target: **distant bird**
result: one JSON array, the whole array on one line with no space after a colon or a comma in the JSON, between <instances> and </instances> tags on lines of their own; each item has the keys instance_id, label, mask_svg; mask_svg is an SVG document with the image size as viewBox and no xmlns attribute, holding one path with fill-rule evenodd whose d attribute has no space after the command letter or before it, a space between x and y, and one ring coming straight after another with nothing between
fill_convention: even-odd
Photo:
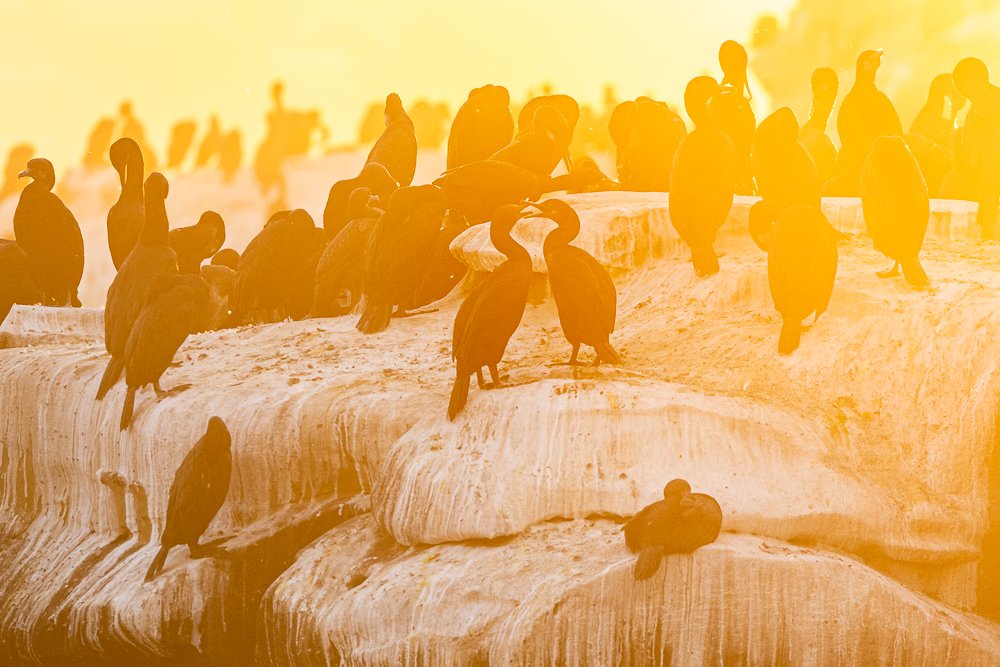
<instances>
[{"instance_id":1,"label":"distant bird","mask_svg":"<svg viewBox=\"0 0 1000 667\"><path fill-rule=\"evenodd\" d=\"M588 252L569 244L580 232L580 219L575 210L563 200L549 199L530 206L538 208L539 214L529 214L525 217L546 217L558 224L557 228L548 234L542 246L549 279L563 332L573 348L568 364L577 366L580 345L585 344L595 348L596 356L593 366L601 363L622 364L622 359L609 342L610 334L615 330L617 295L614 284L607 270Z\"/></svg>"},{"instance_id":2,"label":"distant bird","mask_svg":"<svg viewBox=\"0 0 1000 667\"><path fill-rule=\"evenodd\" d=\"M349 314L360 300L367 249L372 232L383 211L377 207L377 199L372 195L370 187L355 188L349 199L350 220L324 250L317 265L312 306L310 312L311 317L335 317Z\"/></svg>"},{"instance_id":3,"label":"distant bird","mask_svg":"<svg viewBox=\"0 0 1000 667\"><path fill-rule=\"evenodd\" d=\"M179 545L188 545L191 556L196 559L205 551L198 541L224 503L229 489L232 471L231 434L221 418L214 416L209 419L206 432L187 454L176 471L169 495L165 523L160 540L161 546L150 566L145 577L146 583L152 580L161 572L170 548Z\"/></svg>"},{"instance_id":4,"label":"distant bird","mask_svg":"<svg viewBox=\"0 0 1000 667\"><path fill-rule=\"evenodd\" d=\"M211 260L211 265L218 265L225 266L234 270L235 271L238 267L238 263L241 255L235 250L231 248L223 248L214 255Z\"/></svg>"},{"instance_id":5,"label":"distant bird","mask_svg":"<svg viewBox=\"0 0 1000 667\"><path fill-rule=\"evenodd\" d=\"M918 164L901 137L879 137L874 142L869 156L863 167L861 177L861 199L866 226L876 249L895 261L893 267L878 274L883 278L899 275L899 267L910 286L921 288L930 284L918 258L930 216L928 191Z\"/></svg>"},{"instance_id":6,"label":"distant bird","mask_svg":"<svg viewBox=\"0 0 1000 667\"><path fill-rule=\"evenodd\" d=\"M117 140L111 147L109 153L111 163L119 175L121 190L118 201L108 210L107 225L109 247L116 270L120 269L125 260L134 247L144 224L144 196L143 192L144 164L140 148L134 140L128 137Z\"/></svg>"},{"instance_id":7,"label":"distant bird","mask_svg":"<svg viewBox=\"0 0 1000 667\"><path fill-rule=\"evenodd\" d=\"M172 128L169 142L167 160L167 169L178 169L183 163L193 143L197 128L196 122L192 120L186 120L176 123Z\"/></svg>"},{"instance_id":8,"label":"distant bird","mask_svg":"<svg viewBox=\"0 0 1000 667\"><path fill-rule=\"evenodd\" d=\"M488 85L473 90L455 115L448 138L446 168L450 170L472 162L487 159L510 142L514 132L514 122L509 108L510 98L507 89L502 86Z\"/></svg>"},{"instance_id":9,"label":"distant bird","mask_svg":"<svg viewBox=\"0 0 1000 667\"><path fill-rule=\"evenodd\" d=\"M676 152L671 174L671 189L668 204L671 222L680 237L691 249L694 268L697 275L704 277L718 272L719 266L713 243L719 228L725 223L732 205L738 174L738 158L733 142L721 128L708 107L709 100L718 92L719 86L713 78L703 76L694 78L686 87L684 99L687 112L695 124L695 129L683 139Z\"/></svg>"},{"instance_id":10,"label":"distant bird","mask_svg":"<svg viewBox=\"0 0 1000 667\"><path fill-rule=\"evenodd\" d=\"M407 186L411 184L414 176L417 156L417 143L413 124L406 112L398 95L394 93L387 96L385 106L385 129L369 153L366 164L373 163L383 164L400 186Z\"/></svg>"},{"instance_id":11,"label":"distant bird","mask_svg":"<svg viewBox=\"0 0 1000 667\"><path fill-rule=\"evenodd\" d=\"M22 190L13 218L15 240L28 256L30 277L41 292L43 305L71 305L79 308L78 288L82 278L84 263L84 246L80 228L73 214L51 190L55 183L54 167L48 159L34 158L28 161L26 169L19 173L19 177L29 177L34 180Z\"/></svg>"},{"instance_id":12,"label":"distant bird","mask_svg":"<svg viewBox=\"0 0 1000 667\"><path fill-rule=\"evenodd\" d=\"M659 570L663 557L670 554L689 553L716 540L721 530L722 518L721 508L716 500L707 494L692 493L689 483L681 479L674 479L666 485L663 492L664 498L645 507L624 525L626 545L630 552L639 554L633 571L634 579L638 581L649 579Z\"/></svg>"},{"instance_id":13,"label":"distant bird","mask_svg":"<svg viewBox=\"0 0 1000 667\"><path fill-rule=\"evenodd\" d=\"M492 155L490 159L512 163L524 168L541 177L548 177L561 159L569 171L572 167L569 148L572 137L567 121L554 106L540 105L536 109L532 119L531 129L520 133L509 144Z\"/></svg>"},{"instance_id":14,"label":"distant bird","mask_svg":"<svg viewBox=\"0 0 1000 667\"><path fill-rule=\"evenodd\" d=\"M275 215L247 246L239 260L232 310L236 322L273 322L290 316L297 291L308 288L307 298L311 298L314 273L308 277L308 283L303 285L303 270L322 250L322 235L317 239L317 229L308 213L300 208Z\"/></svg>"},{"instance_id":15,"label":"distant bird","mask_svg":"<svg viewBox=\"0 0 1000 667\"><path fill-rule=\"evenodd\" d=\"M153 172L146 180L144 191L145 222L134 248L120 268L108 290L104 314L104 333L106 350L111 356L102 378L96 398L100 401L118 380L125 366L125 352L128 339L136 320L147 302L154 283L161 274L176 274L178 269L176 252L168 245L168 221L164 202L170 189L166 179L160 172Z\"/></svg>"},{"instance_id":16,"label":"distant bird","mask_svg":"<svg viewBox=\"0 0 1000 667\"><path fill-rule=\"evenodd\" d=\"M140 388L152 383L158 399L170 394L159 387L159 380L173 361L174 356L188 336L202 328L207 318L209 307L209 288L201 277L188 274L160 274L149 293L149 299L137 318L128 337L125 350L125 375L128 388L121 417L120 430L127 430L132 423L135 395Z\"/></svg>"},{"instance_id":17,"label":"distant bird","mask_svg":"<svg viewBox=\"0 0 1000 667\"><path fill-rule=\"evenodd\" d=\"M492 387L501 387L501 379L497 366L503 356L510 338L519 326L526 305L532 268L530 256L525 248L515 241L510 234L517 221L523 217L522 206L510 204L501 207L491 216L490 237L495 248L506 256L507 260L482 281L465 299L458 311L454 323L452 346L452 356L456 363L456 377L449 404L448 416L451 421L466 405L471 375L476 374L481 389L487 388L481 371L484 366L489 368L493 380Z\"/></svg>"},{"instance_id":18,"label":"distant bird","mask_svg":"<svg viewBox=\"0 0 1000 667\"><path fill-rule=\"evenodd\" d=\"M496 209L506 204L514 204L529 200L537 200L545 190L549 180L540 178L532 172L511 163L491 159L473 162L446 172L432 183L441 188L447 198L449 208L464 215L470 225L488 221Z\"/></svg>"},{"instance_id":19,"label":"distant bird","mask_svg":"<svg viewBox=\"0 0 1000 667\"><path fill-rule=\"evenodd\" d=\"M832 68L818 68L812 73L811 82L812 102L808 119L799 130L799 140L809 153L816 166L821 183L825 183L836 176L837 150L827 132L827 128L837 96L839 88L839 78Z\"/></svg>"},{"instance_id":20,"label":"distant bird","mask_svg":"<svg viewBox=\"0 0 1000 667\"><path fill-rule=\"evenodd\" d=\"M350 220L349 198L355 189L363 187L368 188L373 196L384 204L388 201L391 195L399 186L386 168L379 163L367 163L357 177L338 181L331 187L323 216L323 226L328 240L332 240Z\"/></svg>"},{"instance_id":21,"label":"distant bird","mask_svg":"<svg viewBox=\"0 0 1000 667\"><path fill-rule=\"evenodd\" d=\"M580 110L579 105L573 97L563 94L537 96L531 99L521 108L518 115L516 136L533 130L534 116L538 108L542 106L551 106L558 110L567 123L570 137L574 134L576 126L580 116Z\"/></svg>"},{"instance_id":22,"label":"distant bird","mask_svg":"<svg viewBox=\"0 0 1000 667\"><path fill-rule=\"evenodd\" d=\"M0 238L0 323L1 325L15 304L29 305L38 302L41 298L41 294L30 278L28 256L16 242Z\"/></svg>"},{"instance_id":23,"label":"distant bird","mask_svg":"<svg viewBox=\"0 0 1000 667\"><path fill-rule=\"evenodd\" d=\"M719 89L709 103L709 109L717 121L719 126L733 141L737 157L738 179L736 193L746 195L753 195L753 183L750 165L750 153L756 122L754 113L749 103L749 98L744 96L744 90L750 95L747 73L748 56L744 47L735 41L729 40L721 45L718 57L724 75Z\"/></svg>"},{"instance_id":24,"label":"distant bird","mask_svg":"<svg viewBox=\"0 0 1000 667\"><path fill-rule=\"evenodd\" d=\"M789 354L798 348L802 329L802 320L814 313L816 320L826 309L832 294L838 265L837 235L818 206L792 206L784 210L778 217L767 247L769 287L776 310L781 314L783 321L778 344L778 353Z\"/></svg>"},{"instance_id":25,"label":"distant bird","mask_svg":"<svg viewBox=\"0 0 1000 667\"><path fill-rule=\"evenodd\" d=\"M168 238L170 247L177 253L178 268L183 273L198 274L203 261L214 256L221 248L226 238L226 232L224 220L219 214L213 211L205 211L196 224L171 230Z\"/></svg>"},{"instance_id":26,"label":"distant bird","mask_svg":"<svg viewBox=\"0 0 1000 667\"><path fill-rule=\"evenodd\" d=\"M436 240L441 229L447 207L445 198L440 189L433 185L402 187L390 197L385 211L374 227L366 254L363 287L365 306L356 328L363 333L376 333L387 329L395 307L399 306L401 315L408 305L408 299L432 260Z\"/></svg>"},{"instance_id":27,"label":"distant bird","mask_svg":"<svg viewBox=\"0 0 1000 667\"><path fill-rule=\"evenodd\" d=\"M617 170L622 189L633 191L669 191L671 169L676 149L687 133L683 119L665 104L646 97L640 97L635 100L621 103L613 111L608 123L611 136L617 148Z\"/></svg>"},{"instance_id":28,"label":"distant bird","mask_svg":"<svg viewBox=\"0 0 1000 667\"><path fill-rule=\"evenodd\" d=\"M890 99L876 87L875 77L881 63L882 50L861 52L857 61L855 83L842 102L837 119L837 127L842 146L838 158L838 183L826 189L825 194L840 196L857 196L859 192L858 179L861 167L868 155L876 138L883 136L902 136L902 126L898 115Z\"/></svg>"}]
</instances>

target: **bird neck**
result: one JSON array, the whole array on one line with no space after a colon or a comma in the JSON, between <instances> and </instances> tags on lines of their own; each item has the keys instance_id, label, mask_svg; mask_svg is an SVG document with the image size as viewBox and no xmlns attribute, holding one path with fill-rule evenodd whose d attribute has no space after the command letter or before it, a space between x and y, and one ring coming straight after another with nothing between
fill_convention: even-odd
<instances>
[{"instance_id":1,"label":"bird neck","mask_svg":"<svg viewBox=\"0 0 1000 667\"><path fill-rule=\"evenodd\" d=\"M54 183L43 179L35 179L25 187L25 191L27 191L34 195L50 192L54 185Z\"/></svg>"},{"instance_id":2,"label":"bird neck","mask_svg":"<svg viewBox=\"0 0 1000 667\"><path fill-rule=\"evenodd\" d=\"M806 123L811 126L818 127L825 131L834 106L834 100L814 96L810 112L810 116Z\"/></svg>"},{"instance_id":3,"label":"bird neck","mask_svg":"<svg viewBox=\"0 0 1000 667\"><path fill-rule=\"evenodd\" d=\"M132 195L142 195L144 171L144 162L141 153L137 152L128 156L125 166L125 180L122 189Z\"/></svg>"},{"instance_id":4,"label":"bird neck","mask_svg":"<svg viewBox=\"0 0 1000 667\"><path fill-rule=\"evenodd\" d=\"M155 196L151 201L147 198L144 209L144 223L138 240L139 244L150 246L168 246L169 225L165 207L165 200Z\"/></svg>"},{"instance_id":5,"label":"bird neck","mask_svg":"<svg viewBox=\"0 0 1000 667\"><path fill-rule=\"evenodd\" d=\"M570 216L570 219L557 221L558 227L547 235L543 245L543 251L550 251L561 246L566 246L579 235L580 225L579 219L571 219L575 216Z\"/></svg>"},{"instance_id":6,"label":"bird neck","mask_svg":"<svg viewBox=\"0 0 1000 667\"><path fill-rule=\"evenodd\" d=\"M528 251L511 236L510 230L501 230L491 226L490 235L491 241L496 249L506 256L508 260L526 263L530 265L531 260Z\"/></svg>"},{"instance_id":7,"label":"bird neck","mask_svg":"<svg viewBox=\"0 0 1000 667\"><path fill-rule=\"evenodd\" d=\"M931 113L936 117L944 117L945 97L944 93L932 93L928 98L927 102L924 107L927 112Z\"/></svg>"}]
</instances>

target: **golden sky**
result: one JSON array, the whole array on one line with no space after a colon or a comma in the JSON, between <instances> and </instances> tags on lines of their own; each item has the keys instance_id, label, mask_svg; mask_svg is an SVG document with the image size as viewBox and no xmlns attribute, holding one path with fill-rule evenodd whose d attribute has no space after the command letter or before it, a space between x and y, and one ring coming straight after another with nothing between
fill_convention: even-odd
<instances>
[{"instance_id":1,"label":"golden sky","mask_svg":"<svg viewBox=\"0 0 1000 667\"><path fill-rule=\"evenodd\" d=\"M244 149L250 158L263 130L271 80L281 76L286 82L286 104L291 107L318 107L336 142L351 142L366 103L396 90L407 104L418 96L449 101L454 112L470 88L489 82L506 85L516 98L545 80L582 101L599 101L604 82L615 82L621 99L648 93L679 102L686 80L705 70L715 73L717 47L727 37L745 42L756 16L765 10L783 14L795 0L619 0L508 0L501 2L434 0L403 0L254 2L250 0L103 0L0 1L0 41L6 53L0 64L4 103L0 107L0 151L5 152L14 142L28 140L58 164L81 157L87 135L99 116L113 114L122 98L131 98L152 142L163 156L171 123L182 118L195 118L202 128L210 113L218 112L225 128L238 124L251 143Z\"/></svg>"}]
</instances>

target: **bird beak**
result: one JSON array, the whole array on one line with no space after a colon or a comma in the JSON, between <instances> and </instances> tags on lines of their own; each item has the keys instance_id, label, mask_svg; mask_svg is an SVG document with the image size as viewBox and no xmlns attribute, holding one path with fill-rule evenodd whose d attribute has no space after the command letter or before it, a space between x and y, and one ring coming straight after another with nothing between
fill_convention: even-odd
<instances>
[{"instance_id":1,"label":"bird beak","mask_svg":"<svg viewBox=\"0 0 1000 667\"><path fill-rule=\"evenodd\" d=\"M562 158L563 161L568 172L572 171L572 162L568 148Z\"/></svg>"},{"instance_id":2,"label":"bird beak","mask_svg":"<svg viewBox=\"0 0 1000 667\"><path fill-rule=\"evenodd\" d=\"M30 169L26 169L18 173L18 178L28 177L32 177L33 175L31 170Z\"/></svg>"},{"instance_id":3,"label":"bird beak","mask_svg":"<svg viewBox=\"0 0 1000 667\"><path fill-rule=\"evenodd\" d=\"M537 204L531 202L525 203L525 207L531 207L536 210L530 212L526 212L522 210L521 214L521 218L538 218L545 217L544 212L539 208Z\"/></svg>"}]
</instances>

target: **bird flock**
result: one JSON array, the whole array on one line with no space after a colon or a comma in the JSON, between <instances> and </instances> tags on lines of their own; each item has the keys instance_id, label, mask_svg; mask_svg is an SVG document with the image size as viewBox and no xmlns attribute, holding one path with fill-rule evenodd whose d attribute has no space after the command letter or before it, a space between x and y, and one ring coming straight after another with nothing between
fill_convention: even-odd
<instances>
[{"instance_id":1,"label":"bird flock","mask_svg":"<svg viewBox=\"0 0 1000 667\"><path fill-rule=\"evenodd\" d=\"M165 204L170 185L159 171L144 177L143 151L134 139L122 138L110 146L110 162L120 176L121 194L106 216L108 243L117 273L107 293L104 316L107 363L96 398L103 401L124 374L126 390L119 428L127 430L134 420L137 393L149 384L161 398L181 388L164 391L159 382L188 335L198 331L281 320L359 314L357 330L372 335L449 294L467 270L448 250L452 241L470 226L488 223L491 243L507 259L469 292L455 315L451 352L456 372L446 416L453 420L465 409L473 374L481 390L503 385L499 364L525 310L533 270L529 252L510 234L520 219L545 217L558 225L544 240L543 252L559 322L572 349L568 364L578 364L581 345L595 349L594 365L624 363L612 344L618 297L609 273L593 256L571 244L581 230L580 216L564 199L542 197L550 192L647 191L666 193L671 224L689 249L695 275L707 278L721 270L714 242L738 194L759 196L749 215L749 235L767 255L768 285L783 323L776 350L789 355L800 345L803 319L826 311L836 278L840 238L819 207L823 196L859 196L873 245L894 263L881 277L903 276L916 289L931 283L919 260L932 196L976 200L984 233L992 233L1000 190L1000 93L982 60L967 58L931 82L928 100L906 134L890 98L876 86L882 51L868 49L858 56L854 84L842 101L836 120L841 145L838 151L826 130L840 89L833 69L817 68L809 82L814 102L802 126L791 109L782 106L758 124L750 103L746 50L731 40L718 50L722 79L698 75L687 84L682 100L693 129L667 104L645 96L620 104L611 115L608 129L616 147L617 182L602 172L590 157L571 157L569 149L581 111L569 95L545 95L529 100L514 120L507 89L493 84L472 90L454 118L447 143L447 170L429 184L413 184L418 150L413 124L395 92L384 100L384 128L357 176L332 184L320 227L303 208L274 213L241 254L225 245L225 224L220 214L207 210L195 225L170 230ZM53 190L56 175L48 159L30 158L20 176L33 179L22 192L14 216L15 240L0 240L0 321L15 303L76 307L85 254L79 224ZM160 550L146 578L156 577L171 546L183 543L198 552L198 539L224 501L231 468L230 435L221 419L215 416L174 477ZM711 497L693 493L685 480L674 480L664 489L664 499L645 508L625 526L626 544L637 556L636 579L652 577L664 553L692 550L717 538L722 512ZM955 119L968 100L971 104L962 128ZM552 176L560 162L566 173Z\"/></svg>"}]
</instances>

